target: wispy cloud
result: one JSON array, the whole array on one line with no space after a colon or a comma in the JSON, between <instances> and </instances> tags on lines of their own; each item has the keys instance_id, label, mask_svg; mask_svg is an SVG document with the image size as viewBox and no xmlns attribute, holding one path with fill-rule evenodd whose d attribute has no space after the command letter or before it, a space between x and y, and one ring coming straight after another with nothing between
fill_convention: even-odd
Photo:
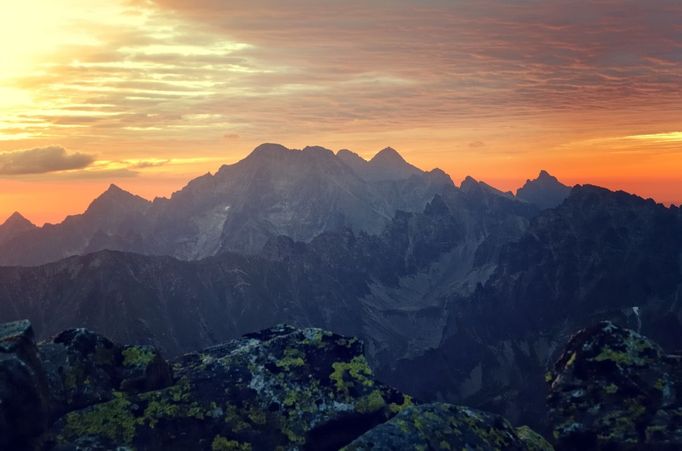
<instances>
[{"instance_id":1,"label":"wispy cloud","mask_svg":"<svg viewBox=\"0 0 682 451\"><path fill-rule=\"evenodd\" d=\"M16 89L30 92L38 107L22 113L22 120L36 120L20 132L38 138L47 134L73 135L68 127L82 126L84 136L194 138L202 127L218 137L231 134L261 138L306 132L344 133L351 125L355 133L393 130L404 127L469 125L472 121L507 121L512 118L539 120L579 112L587 113L609 109L618 122L641 120L641 109L653 104L668 114L682 114L682 105L676 100L682 89L682 32L679 25L682 9L680 2L659 0L649 2L602 0L586 2L543 1L505 2L486 0L475 2L431 1L368 2L356 0L341 3L294 0L285 6L275 0L235 1L148 0L119 3L116 15L72 17L81 34L99 45L63 45L43 69L14 81Z\"/></svg>"}]
</instances>

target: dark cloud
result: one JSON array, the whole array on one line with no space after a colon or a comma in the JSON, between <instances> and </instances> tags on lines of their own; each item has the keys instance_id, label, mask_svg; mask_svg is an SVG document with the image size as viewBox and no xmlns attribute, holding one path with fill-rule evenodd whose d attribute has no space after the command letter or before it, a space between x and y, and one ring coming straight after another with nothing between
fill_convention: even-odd
<instances>
[{"instance_id":1,"label":"dark cloud","mask_svg":"<svg viewBox=\"0 0 682 451\"><path fill-rule=\"evenodd\" d=\"M85 168L95 161L92 155L80 153L73 153L69 154L64 148L55 146L0 153L0 175L40 174Z\"/></svg>"}]
</instances>

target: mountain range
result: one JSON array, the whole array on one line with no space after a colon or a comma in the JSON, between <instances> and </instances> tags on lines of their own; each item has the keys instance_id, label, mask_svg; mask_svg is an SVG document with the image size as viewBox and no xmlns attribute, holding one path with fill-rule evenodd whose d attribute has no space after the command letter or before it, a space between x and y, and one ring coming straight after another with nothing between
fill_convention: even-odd
<instances>
[{"instance_id":1,"label":"mountain range","mask_svg":"<svg viewBox=\"0 0 682 451\"><path fill-rule=\"evenodd\" d=\"M407 163L394 149L384 149L369 162L347 150L335 153L319 147L291 150L267 143L240 162L194 180L169 199L144 200L112 186L83 213L58 224L36 228L16 214L0 228L2 262L16 264L50 263L35 267L0 267L0 321L29 318L41 338L73 326L85 326L122 342L156 345L170 356L192 351L283 321L302 327L316 326L364 339L368 357L379 378L421 399L460 402L505 414L510 419L546 430L542 385L545 370L572 331L606 318L644 332L670 350L682 347L679 331L682 324L682 212L626 193L585 185L569 188L544 171L513 194L468 177L457 187L443 171L424 172Z\"/></svg>"},{"instance_id":2,"label":"mountain range","mask_svg":"<svg viewBox=\"0 0 682 451\"><path fill-rule=\"evenodd\" d=\"M36 227L16 213L0 227L0 265L36 265L107 249L154 255L167 255L186 260L196 260L229 251L251 254L258 253L269 239L281 235L308 242L321 233L349 228L355 232L380 233L398 211L420 212L435 195L454 188L451 178L439 169L425 172L408 163L392 148L383 149L368 161L348 150L332 151L316 146L293 151L278 144L263 144L254 149L246 158L232 165L224 165L216 173L199 176L169 198L158 198L148 201L112 185L81 214L67 217L63 222ZM557 205L571 190L543 172L538 179L526 183L516 198L541 208ZM468 178L461 189L468 190Z\"/></svg>"},{"instance_id":3,"label":"mountain range","mask_svg":"<svg viewBox=\"0 0 682 451\"><path fill-rule=\"evenodd\" d=\"M450 178L440 170L424 172L409 164L394 149L386 148L369 161L347 150L335 153L321 147L307 147L302 150L291 150L276 144L262 144L241 161L195 179L169 198L158 198L151 202L127 192L113 185L93 202L84 213L69 217L60 224L18 229L14 220L0 227L0 265L34 265L105 249L121 250L153 255L168 255L187 260L198 259L229 251L257 253L271 236L285 235L306 242L321 233L348 227L356 231L379 233L398 210L420 211L432 197L453 184Z\"/></svg>"}]
</instances>

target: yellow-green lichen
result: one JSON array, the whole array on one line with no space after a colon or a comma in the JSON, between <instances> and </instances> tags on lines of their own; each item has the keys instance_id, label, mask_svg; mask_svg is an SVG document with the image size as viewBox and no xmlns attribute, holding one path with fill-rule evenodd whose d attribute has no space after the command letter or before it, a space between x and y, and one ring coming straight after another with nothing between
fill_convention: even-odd
<instances>
[{"instance_id":1,"label":"yellow-green lichen","mask_svg":"<svg viewBox=\"0 0 682 451\"><path fill-rule=\"evenodd\" d=\"M288 370L292 367L300 367L305 365L304 354L300 350L296 349L286 349L283 358L276 362L276 366Z\"/></svg>"},{"instance_id":2,"label":"yellow-green lichen","mask_svg":"<svg viewBox=\"0 0 682 451\"><path fill-rule=\"evenodd\" d=\"M65 420L65 426L61 435L69 439L89 435L98 435L123 444L130 444L134 437L138 421L130 411L131 403L122 393L114 392L114 399L108 402L96 405L88 409L67 414Z\"/></svg>"},{"instance_id":3,"label":"yellow-green lichen","mask_svg":"<svg viewBox=\"0 0 682 451\"><path fill-rule=\"evenodd\" d=\"M332 364L333 370L329 377L335 384L337 390L347 394L350 386L354 382L346 380L346 375L348 375L357 382L365 386L372 386L373 384L372 379L371 381L372 372L365 357L362 355L360 356L356 356L349 362L336 362Z\"/></svg>"},{"instance_id":4,"label":"yellow-green lichen","mask_svg":"<svg viewBox=\"0 0 682 451\"><path fill-rule=\"evenodd\" d=\"M261 426L267 424L267 418L265 413L260 408L256 407L251 407L248 412L248 417L251 422L256 425L260 425Z\"/></svg>"},{"instance_id":5,"label":"yellow-green lichen","mask_svg":"<svg viewBox=\"0 0 682 451\"><path fill-rule=\"evenodd\" d=\"M386 404L381 392L378 390L374 390L368 395L360 399L357 404L356 410L361 413L369 413L374 412L383 408Z\"/></svg>"},{"instance_id":6,"label":"yellow-green lichen","mask_svg":"<svg viewBox=\"0 0 682 451\"><path fill-rule=\"evenodd\" d=\"M130 346L123 350L122 353L124 359L123 364L126 366L146 366L153 361L156 355L151 349L138 346Z\"/></svg>"},{"instance_id":7,"label":"yellow-green lichen","mask_svg":"<svg viewBox=\"0 0 682 451\"><path fill-rule=\"evenodd\" d=\"M524 442L527 447L528 451L553 451L554 449L542 436L528 427L524 425L516 428L516 432L519 438Z\"/></svg>"},{"instance_id":8,"label":"yellow-green lichen","mask_svg":"<svg viewBox=\"0 0 682 451\"><path fill-rule=\"evenodd\" d=\"M613 394L617 392L618 390L618 386L612 383L610 383L604 387L604 391L609 394Z\"/></svg>"},{"instance_id":9,"label":"yellow-green lichen","mask_svg":"<svg viewBox=\"0 0 682 451\"><path fill-rule=\"evenodd\" d=\"M154 399L149 402L144 412L144 418L151 429L154 428L157 424L159 420L163 418L174 417L179 414L179 408L176 404L171 404L161 399L158 400Z\"/></svg>"},{"instance_id":10,"label":"yellow-green lichen","mask_svg":"<svg viewBox=\"0 0 682 451\"><path fill-rule=\"evenodd\" d=\"M252 447L250 443L242 442L231 440L219 435L216 435L213 440L211 446L212 451L251 451Z\"/></svg>"},{"instance_id":11,"label":"yellow-green lichen","mask_svg":"<svg viewBox=\"0 0 682 451\"><path fill-rule=\"evenodd\" d=\"M389 408L390 412L396 414L400 412L406 408L411 406L412 404L413 406L413 400L411 396L409 395L405 395L404 393L403 398L403 402L399 404L397 403L391 403L389 404Z\"/></svg>"},{"instance_id":12,"label":"yellow-green lichen","mask_svg":"<svg viewBox=\"0 0 682 451\"><path fill-rule=\"evenodd\" d=\"M608 348L601 351L594 359L596 361L612 361L618 363L633 363L631 357L627 353L619 351L615 351Z\"/></svg>"}]
</instances>

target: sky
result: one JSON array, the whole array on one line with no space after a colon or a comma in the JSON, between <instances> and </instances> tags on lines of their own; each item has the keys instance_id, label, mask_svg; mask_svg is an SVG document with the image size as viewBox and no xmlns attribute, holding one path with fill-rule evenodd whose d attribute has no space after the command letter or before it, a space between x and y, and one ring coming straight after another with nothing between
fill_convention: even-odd
<instances>
[{"instance_id":1,"label":"sky","mask_svg":"<svg viewBox=\"0 0 682 451\"><path fill-rule=\"evenodd\" d=\"M424 169L440 167L458 184L467 174L503 189L515 189L544 168L568 184L591 183L628 191L666 203L682 203L682 2L675 0L514 0L345 0L191 0L0 0L0 220L17 210L36 223L59 222L67 215L80 212L111 183L147 198L170 195L195 177L239 160L262 142L277 142L294 149L316 144L336 150L346 147L368 158L387 145L396 148L407 160Z\"/></svg>"}]
</instances>

